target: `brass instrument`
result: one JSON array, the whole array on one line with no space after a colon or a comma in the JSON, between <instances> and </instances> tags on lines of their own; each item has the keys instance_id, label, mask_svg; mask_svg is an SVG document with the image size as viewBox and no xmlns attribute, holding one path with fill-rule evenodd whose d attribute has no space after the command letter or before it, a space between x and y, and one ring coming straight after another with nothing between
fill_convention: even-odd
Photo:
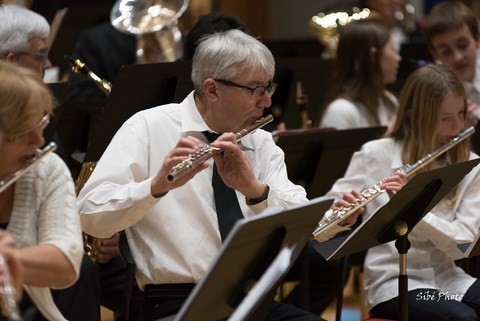
<instances>
[{"instance_id":1,"label":"brass instrument","mask_svg":"<svg viewBox=\"0 0 480 321\"><path fill-rule=\"evenodd\" d=\"M81 72L87 76L91 80L103 91L106 96L109 96L112 89L111 83L101 78L91 71L86 64L79 59L75 59L69 56L64 57L71 62L72 66L72 70L77 73ZM84 243L84 252L96 263L97 257L102 240L83 233ZM83 186L90 176L96 166L96 162L83 162L82 167L75 183L76 190L77 196Z\"/></svg>"},{"instance_id":2,"label":"brass instrument","mask_svg":"<svg viewBox=\"0 0 480 321\"><path fill-rule=\"evenodd\" d=\"M380 19L385 21L389 25L393 24L397 26L407 34L410 34L415 31L417 27L415 19L415 8L413 4L407 2L403 5L395 8L391 14L392 18L383 16L390 13L381 13L371 9L367 8L351 7L353 8L344 11L332 12L321 12L313 16L308 23L310 29L320 42L325 46L326 50L323 57L329 59L335 58L338 41L341 28L353 21L368 19ZM395 21L390 22L391 19Z\"/></svg>"},{"instance_id":3,"label":"brass instrument","mask_svg":"<svg viewBox=\"0 0 480 321\"><path fill-rule=\"evenodd\" d=\"M367 19L377 18L380 16L376 12L366 8L361 9L357 7L353 7L350 11L346 11L325 13L321 12L313 16L309 21L309 26L311 30L322 44L327 48L324 54L324 58L331 59L335 58L337 46L339 39L340 29L346 25L353 21Z\"/></svg>"},{"instance_id":4,"label":"brass instrument","mask_svg":"<svg viewBox=\"0 0 480 321\"><path fill-rule=\"evenodd\" d=\"M173 182L189 172L194 169L208 159L212 157L215 152L220 152L221 150L213 147L209 145L206 145L193 154L189 155L188 158L173 167L167 177L168 182ZM250 126L236 133L236 137L237 143L245 136L273 121L273 115L268 115L257 120Z\"/></svg>"},{"instance_id":5,"label":"brass instrument","mask_svg":"<svg viewBox=\"0 0 480 321\"><path fill-rule=\"evenodd\" d=\"M300 110L302 121L302 128L304 129L308 129L312 127L312 122L310 118L309 120L308 109L308 98L306 94L305 94L303 90L302 84L299 80L296 85L296 103Z\"/></svg>"},{"instance_id":6,"label":"brass instrument","mask_svg":"<svg viewBox=\"0 0 480 321\"><path fill-rule=\"evenodd\" d=\"M28 161L26 165L14 173L10 175L5 179L0 181L0 193L1 193L14 183L17 180L34 167L41 160L49 153L56 150L57 146L54 142L50 142L47 146L40 150L37 150L36 154Z\"/></svg>"},{"instance_id":7,"label":"brass instrument","mask_svg":"<svg viewBox=\"0 0 480 321\"><path fill-rule=\"evenodd\" d=\"M184 13L188 6L190 0L118 0L112 8L110 16L111 24L118 30L122 32L137 35L137 63L151 63L175 61L183 56L183 47L182 36L177 26L177 19Z\"/></svg>"},{"instance_id":8,"label":"brass instrument","mask_svg":"<svg viewBox=\"0 0 480 321\"><path fill-rule=\"evenodd\" d=\"M91 71L86 64L79 59L75 59L72 57L66 55L64 56L72 65L72 70L76 73L82 73L84 74L91 80L104 92L106 96L110 96L109 95L112 89L112 86L110 82L101 78Z\"/></svg>"},{"instance_id":9,"label":"brass instrument","mask_svg":"<svg viewBox=\"0 0 480 321\"><path fill-rule=\"evenodd\" d=\"M65 56L66 59L69 60L72 65L72 70L77 73L83 73L99 87L103 92L108 97L112 89L111 83L101 78L91 71L86 64L79 59L75 59L69 56ZM96 262L98 254L102 239L98 239L84 233L83 235L84 241L84 252L95 262ZM77 195L95 168L96 162L83 162L82 167L75 183L76 191Z\"/></svg>"},{"instance_id":10,"label":"brass instrument","mask_svg":"<svg viewBox=\"0 0 480 321\"><path fill-rule=\"evenodd\" d=\"M83 237L84 251L87 256L94 262L96 262L98 258L99 251L101 246L102 238L97 238L92 236L85 233L83 233Z\"/></svg>"},{"instance_id":11,"label":"brass instrument","mask_svg":"<svg viewBox=\"0 0 480 321\"><path fill-rule=\"evenodd\" d=\"M84 251L87 256L94 262L98 261L97 260L101 244L103 239L94 237L83 232L83 237ZM76 191L77 195L83 187L86 182L92 173L95 167L97 162L92 161L90 162L86 162L82 163L82 167L78 177L75 183Z\"/></svg>"},{"instance_id":12,"label":"brass instrument","mask_svg":"<svg viewBox=\"0 0 480 321\"><path fill-rule=\"evenodd\" d=\"M22 321L23 319L19 310L16 300L16 291L10 282L3 282L0 286L0 306L1 314L5 317L7 321ZM5 259L1 254L0 256L0 265L4 266L6 273L9 273L9 269Z\"/></svg>"},{"instance_id":13,"label":"brass instrument","mask_svg":"<svg viewBox=\"0 0 480 321\"><path fill-rule=\"evenodd\" d=\"M69 56L64 56L72 65L72 70L77 73L83 73L99 87L103 91L106 96L109 96L112 89L112 84L106 80L102 79L90 70L86 64L79 59L75 59ZM83 233L84 242L84 251L95 263L96 261L102 240ZM76 191L77 195L93 171L96 165L96 162L83 162L82 167L75 183Z\"/></svg>"},{"instance_id":14,"label":"brass instrument","mask_svg":"<svg viewBox=\"0 0 480 321\"><path fill-rule=\"evenodd\" d=\"M411 33L415 31L417 27L415 19L415 9L414 5L406 1L402 6L395 8L393 15L397 25L403 30L407 33Z\"/></svg>"},{"instance_id":15,"label":"brass instrument","mask_svg":"<svg viewBox=\"0 0 480 321\"><path fill-rule=\"evenodd\" d=\"M326 213L313 233L313 237L316 238L329 229L355 212L386 191L380 187L381 182L378 183L367 188L361 192L362 197L357 200L356 202L347 207L342 207L334 210L330 210ZM419 170L429 164L441 155L450 149L454 146L473 134L475 131L474 127L469 127L447 143L431 153L425 156L412 165L407 164L399 169L407 175L407 178L410 177Z\"/></svg>"}]
</instances>

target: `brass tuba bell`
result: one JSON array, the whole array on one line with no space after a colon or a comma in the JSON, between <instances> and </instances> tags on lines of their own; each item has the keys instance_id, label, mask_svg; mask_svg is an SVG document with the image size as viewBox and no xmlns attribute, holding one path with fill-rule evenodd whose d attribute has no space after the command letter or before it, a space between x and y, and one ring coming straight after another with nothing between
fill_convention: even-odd
<instances>
[{"instance_id":1,"label":"brass tuba bell","mask_svg":"<svg viewBox=\"0 0 480 321\"><path fill-rule=\"evenodd\" d=\"M149 63L175 61L183 56L183 51L182 36L180 31L177 26L177 19L184 13L188 6L190 0L118 0L114 5L111 11L110 18L111 24L118 30L122 32L137 35L137 63Z\"/></svg>"}]
</instances>

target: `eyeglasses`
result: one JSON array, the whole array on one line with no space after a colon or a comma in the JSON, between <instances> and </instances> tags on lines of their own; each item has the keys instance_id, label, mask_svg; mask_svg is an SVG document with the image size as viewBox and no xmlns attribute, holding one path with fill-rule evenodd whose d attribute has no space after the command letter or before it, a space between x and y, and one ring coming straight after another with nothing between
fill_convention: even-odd
<instances>
[{"instance_id":1,"label":"eyeglasses","mask_svg":"<svg viewBox=\"0 0 480 321\"><path fill-rule=\"evenodd\" d=\"M38 122L36 127L22 134L15 136L6 138L7 141L14 142L21 141L25 139L29 133L33 131L34 130L39 129L43 134L43 132L49 124L50 122L50 116L49 114L45 114L39 122Z\"/></svg>"},{"instance_id":2,"label":"eyeglasses","mask_svg":"<svg viewBox=\"0 0 480 321\"><path fill-rule=\"evenodd\" d=\"M19 51L15 52L15 54L20 55L27 55L36 57L40 58L44 61L46 61L48 57L49 53L49 51L48 50L45 50L41 51Z\"/></svg>"},{"instance_id":3,"label":"eyeglasses","mask_svg":"<svg viewBox=\"0 0 480 321\"><path fill-rule=\"evenodd\" d=\"M228 80L220 79L214 79L214 80L223 84L227 86L229 86L241 88L248 90L251 92L251 98L254 100L259 100L265 93L265 92L271 97L274 93L277 86L277 84L273 82L270 82L265 86L250 87L233 82Z\"/></svg>"}]
</instances>

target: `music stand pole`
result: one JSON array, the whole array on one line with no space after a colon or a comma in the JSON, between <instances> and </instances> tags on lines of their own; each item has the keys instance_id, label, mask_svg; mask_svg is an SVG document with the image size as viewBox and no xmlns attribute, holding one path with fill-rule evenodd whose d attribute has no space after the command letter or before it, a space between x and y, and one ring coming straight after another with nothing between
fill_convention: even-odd
<instances>
[{"instance_id":1,"label":"music stand pole","mask_svg":"<svg viewBox=\"0 0 480 321\"><path fill-rule=\"evenodd\" d=\"M400 220L394 224L395 233L398 235L395 245L399 254L399 274L398 278L399 294L399 309L400 321L408 321L408 286L407 263L407 254L410 247L410 243L408 239L408 225L404 220Z\"/></svg>"}]
</instances>

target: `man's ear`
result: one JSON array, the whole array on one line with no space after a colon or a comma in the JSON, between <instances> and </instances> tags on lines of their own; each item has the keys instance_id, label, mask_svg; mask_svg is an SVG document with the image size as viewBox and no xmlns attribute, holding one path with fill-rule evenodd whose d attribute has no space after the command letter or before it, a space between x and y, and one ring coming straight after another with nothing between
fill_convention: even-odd
<instances>
[{"instance_id":1,"label":"man's ear","mask_svg":"<svg viewBox=\"0 0 480 321\"><path fill-rule=\"evenodd\" d=\"M477 49L478 48L480 48L480 32L478 33L477 34L475 38L476 44Z\"/></svg>"},{"instance_id":2,"label":"man's ear","mask_svg":"<svg viewBox=\"0 0 480 321\"><path fill-rule=\"evenodd\" d=\"M206 78L208 79L204 80L203 85L204 96L208 99L212 99L216 100L218 98L217 91L217 85L215 81L211 78Z\"/></svg>"},{"instance_id":3,"label":"man's ear","mask_svg":"<svg viewBox=\"0 0 480 321\"><path fill-rule=\"evenodd\" d=\"M15 54L11 52L10 52L6 54L4 59L8 61L10 61L10 62L15 60Z\"/></svg>"}]
</instances>

